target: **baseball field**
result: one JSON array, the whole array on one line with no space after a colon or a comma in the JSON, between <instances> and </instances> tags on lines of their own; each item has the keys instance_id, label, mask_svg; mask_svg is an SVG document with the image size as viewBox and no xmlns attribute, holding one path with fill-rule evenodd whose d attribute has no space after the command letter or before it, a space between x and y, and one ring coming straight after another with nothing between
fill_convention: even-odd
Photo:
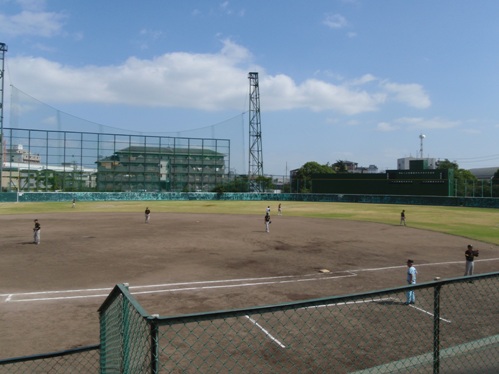
<instances>
[{"instance_id":1,"label":"baseball field","mask_svg":"<svg viewBox=\"0 0 499 374\"><path fill-rule=\"evenodd\" d=\"M277 215L277 202L207 201L166 201L124 202L105 201L101 202L77 202L73 209L70 203L0 203L1 252L0 275L0 358L37 354L99 343L99 320L97 310L116 283L129 283L131 292L148 312L164 316L247 307L382 289L405 285L406 259L412 258L419 273L418 282L432 281L435 277L458 277L464 274L464 252L469 243L481 252L475 266L475 274L499 271L499 213L498 209L365 204L282 202L282 215ZM41 244L33 244L33 221L36 217L41 225ZM271 208L272 223L269 234L265 232L264 217L267 206ZM348 271L356 276L321 278L325 271L332 273ZM145 223L143 213L147 206L152 211L150 223ZM401 210L406 212L406 226L400 226ZM268 281L288 276L296 282ZM316 274L317 281L299 281Z\"/></svg>"}]
</instances>

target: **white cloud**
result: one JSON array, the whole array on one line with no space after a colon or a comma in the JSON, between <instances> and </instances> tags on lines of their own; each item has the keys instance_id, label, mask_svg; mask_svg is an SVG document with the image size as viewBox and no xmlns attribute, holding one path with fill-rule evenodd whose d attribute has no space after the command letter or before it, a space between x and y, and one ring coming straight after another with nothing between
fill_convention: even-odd
<instances>
[{"instance_id":1,"label":"white cloud","mask_svg":"<svg viewBox=\"0 0 499 374\"><path fill-rule=\"evenodd\" d=\"M412 83L413 84L405 84L386 82L382 82L381 84L384 89L392 95L393 100L400 102L419 109L424 109L430 107L431 102L427 94L421 85Z\"/></svg>"},{"instance_id":2,"label":"white cloud","mask_svg":"<svg viewBox=\"0 0 499 374\"><path fill-rule=\"evenodd\" d=\"M230 15L232 14L232 10L229 7L229 1L225 1L220 4L220 8L222 12L228 15Z\"/></svg>"},{"instance_id":3,"label":"white cloud","mask_svg":"<svg viewBox=\"0 0 499 374\"><path fill-rule=\"evenodd\" d=\"M325 18L323 22L324 24L330 28L334 29L338 29L346 27L348 24L346 18L339 14L326 14Z\"/></svg>"},{"instance_id":4,"label":"white cloud","mask_svg":"<svg viewBox=\"0 0 499 374\"><path fill-rule=\"evenodd\" d=\"M387 122L379 122L377 126L377 130L383 132L388 132L397 130L400 128L397 126L395 126Z\"/></svg>"},{"instance_id":5,"label":"white cloud","mask_svg":"<svg viewBox=\"0 0 499 374\"><path fill-rule=\"evenodd\" d=\"M364 85L368 83L370 83L374 81L377 81L377 78L371 74L364 74L362 77L355 79L349 81L348 84L354 86Z\"/></svg>"},{"instance_id":6,"label":"white cloud","mask_svg":"<svg viewBox=\"0 0 499 374\"><path fill-rule=\"evenodd\" d=\"M482 131L478 129L470 128L466 128L468 129L463 129L462 132L473 135L482 134Z\"/></svg>"},{"instance_id":7,"label":"white cloud","mask_svg":"<svg viewBox=\"0 0 499 374\"><path fill-rule=\"evenodd\" d=\"M167 53L152 59L129 58L120 65L75 67L63 65L43 58L27 57L14 57L10 64L12 84L40 100L49 103L70 102L120 104L149 107L174 107L207 110L241 110L241 105L246 102L249 90L248 71L259 71L261 99L266 111L280 110L305 109L316 111L329 111L342 114L351 115L379 110L381 106L391 99L391 95L395 92L395 99L404 92L405 85L394 83L379 85L379 79L370 74L336 84L313 78L298 83L285 74L272 75L266 74L265 69L253 64L253 56L248 49L229 40L225 40L219 53L201 54L181 52ZM413 94L413 101L421 95L421 89ZM412 101L407 99L402 103L411 105Z\"/></svg>"},{"instance_id":8,"label":"white cloud","mask_svg":"<svg viewBox=\"0 0 499 374\"><path fill-rule=\"evenodd\" d=\"M46 4L46 0L15 0L16 3L20 5L20 7L24 9L28 9L32 11L38 11L44 9Z\"/></svg>"},{"instance_id":9,"label":"white cloud","mask_svg":"<svg viewBox=\"0 0 499 374\"><path fill-rule=\"evenodd\" d=\"M26 1L19 1L20 5L25 9L14 15L6 15L0 12L0 33L12 36L33 35L45 37L50 37L59 34L67 17L65 14L61 13L48 12L40 11L44 2L38 3L34 1Z\"/></svg>"},{"instance_id":10,"label":"white cloud","mask_svg":"<svg viewBox=\"0 0 499 374\"><path fill-rule=\"evenodd\" d=\"M447 129L456 127L462 124L458 121L453 121L438 117L430 118L430 119L415 117L404 117L396 120L397 123L404 125L411 129Z\"/></svg>"}]
</instances>

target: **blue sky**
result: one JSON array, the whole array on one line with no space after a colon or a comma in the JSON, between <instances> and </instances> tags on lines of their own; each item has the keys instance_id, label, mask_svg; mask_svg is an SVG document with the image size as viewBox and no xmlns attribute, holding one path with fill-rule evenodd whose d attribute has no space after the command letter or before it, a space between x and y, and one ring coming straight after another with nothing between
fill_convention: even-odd
<instances>
[{"instance_id":1,"label":"blue sky","mask_svg":"<svg viewBox=\"0 0 499 374\"><path fill-rule=\"evenodd\" d=\"M499 5L497 0L426 0L410 1L388 0L258 0L248 1L86 0L0 0L0 42L6 43L4 127L9 127L10 85L55 108L90 121L126 131L138 129L153 133L172 133L210 126L238 116L247 121L249 88L248 71L259 72L264 173L281 175L312 160L322 164L345 160L356 162L361 166L376 165L380 170L395 169L398 157L419 156L421 134L425 134L423 156L455 161L464 169L499 166ZM247 158L236 170L247 173ZM234 126L242 126L239 120L234 120ZM241 152L247 154L247 144Z\"/></svg>"}]
</instances>

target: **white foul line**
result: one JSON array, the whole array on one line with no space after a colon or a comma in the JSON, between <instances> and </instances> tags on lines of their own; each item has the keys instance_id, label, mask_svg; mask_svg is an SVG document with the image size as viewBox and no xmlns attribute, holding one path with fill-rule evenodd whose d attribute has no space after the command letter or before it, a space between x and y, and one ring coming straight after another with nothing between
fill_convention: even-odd
<instances>
[{"instance_id":1,"label":"white foul line","mask_svg":"<svg viewBox=\"0 0 499 374\"><path fill-rule=\"evenodd\" d=\"M242 287L251 287L264 285L327 280L357 276L356 272L381 271L393 269L405 268L407 266L403 265L401 266L395 266L379 268L371 268L341 271L320 276L316 274L311 274L299 276L283 276L226 280L201 281L165 284L137 286L131 286L130 288L132 295L160 293L190 291ZM82 299L86 298L107 297L112 288L95 288L91 289L86 289L64 290L0 294L0 297L5 297L4 302L21 302L42 301L61 300ZM455 261L451 262L446 262L426 264L419 264L418 267L427 266L435 266L453 264L459 264L463 261ZM214 284L207 286L171 288L165 290L164 287L197 285L198 284ZM497 261L499 258L474 260L478 262L491 261ZM131 291L135 289L140 289L163 288L163 289L144 291ZM36 296L46 295L46 297L28 298L16 299L16 297ZM59 295L61 294L74 294L67 296L48 296L51 295ZM345 275L332 275L334 274L347 274ZM236 283L238 282L248 282L246 283Z\"/></svg>"},{"instance_id":2,"label":"white foul line","mask_svg":"<svg viewBox=\"0 0 499 374\"><path fill-rule=\"evenodd\" d=\"M222 280L199 282L193 282L153 285L129 287L130 289L153 288L183 285L198 284L229 283L248 281L264 280L269 279L269 281L244 283L226 284L205 286L189 287L141 291L129 291L134 295L173 292L192 291L227 288L244 287L251 287L265 285L315 281L328 280L332 279L358 276L355 274L341 271L347 275L323 276L317 276L317 274L300 276L286 276L242 279L230 280ZM102 288L100 289L51 291L47 291L12 294L0 294L0 297L6 297L5 302L22 302L39 301L62 300L103 297L107 297L111 290L110 288ZM78 293L93 292L95 291L104 291L109 292L106 294L92 294L65 296L57 296L19 299L14 299L13 297L44 295L67 293ZM270 281L270 279L281 279L283 278L296 278L294 279Z\"/></svg>"},{"instance_id":3,"label":"white foul line","mask_svg":"<svg viewBox=\"0 0 499 374\"><path fill-rule=\"evenodd\" d=\"M266 336L268 336L268 337L282 348L286 348L287 347L274 337L262 326L252 318L250 316L246 315L245 317L247 318L256 326L261 330L263 331Z\"/></svg>"},{"instance_id":4,"label":"white foul line","mask_svg":"<svg viewBox=\"0 0 499 374\"><path fill-rule=\"evenodd\" d=\"M434 316L434 314L427 311L423 309L419 308L414 305L409 305L409 306L414 308L418 310L431 316ZM451 323L451 321L443 318L441 317L438 318L443 321L449 323Z\"/></svg>"}]
</instances>

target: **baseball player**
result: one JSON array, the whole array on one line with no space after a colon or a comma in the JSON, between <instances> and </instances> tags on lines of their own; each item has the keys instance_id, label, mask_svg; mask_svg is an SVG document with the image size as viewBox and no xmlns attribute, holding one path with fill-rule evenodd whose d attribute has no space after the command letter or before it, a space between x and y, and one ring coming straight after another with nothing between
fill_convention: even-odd
<instances>
[{"instance_id":1,"label":"baseball player","mask_svg":"<svg viewBox=\"0 0 499 374\"><path fill-rule=\"evenodd\" d=\"M479 251L477 250L473 250L473 245L469 244L466 251L465 252L465 257L466 261L465 272L464 276L469 276L473 275L474 267L474 257L478 257L479 255Z\"/></svg>"},{"instance_id":2,"label":"baseball player","mask_svg":"<svg viewBox=\"0 0 499 374\"><path fill-rule=\"evenodd\" d=\"M33 230L34 234L34 241L33 243L38 245L40 244L40 240L41 226L37 218L34 221L34 226Z\"/></svg>"},{"instance_id":3,"label":"baseball player","mask_svg":"<svg viewBox=\"0 0 499 374\"><path fill-rule=\"evenodd\" d=\"M266 230L267 233L269 233L270 229L269 231L271 221L270 216L271 215L267 212L264 219Z\"/></svg>"},{"instance_id":4,"label":"baseball player","mask_svg":"<svg viewBox=\"0 0 499 374\"><path fill-rule=\"evenodd\" d=\"M405 210L402 210L401 214L400 215L400 225L402 225L406 226L406 223Z\"/></svg>"},{"instance_id":5,"label":"baseball player","mask_svg":"<svg viewBox=\"0 0 499 374\"><path fill-rule=\"evenodd\" d=\"M407 283L410 285L415 285L416 283L417 271L415 267L413 265L413 260L409 259L407 262L408 269L407 274ZM407 305L411 304L415 304L415 294L413 290L406 292L407 301L403 304Z\"/></svg>"}]
</instances>

